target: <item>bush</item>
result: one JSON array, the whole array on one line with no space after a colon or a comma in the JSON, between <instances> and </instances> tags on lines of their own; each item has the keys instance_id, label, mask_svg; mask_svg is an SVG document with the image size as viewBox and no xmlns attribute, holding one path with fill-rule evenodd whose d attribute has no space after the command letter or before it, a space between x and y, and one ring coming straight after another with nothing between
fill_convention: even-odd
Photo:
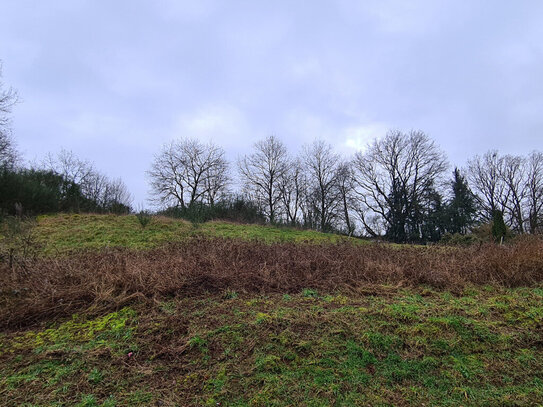
<instances>
[{"instance_id":1,"label":"bush","mask_svg":"<svg viewBox=\"0 0 543 407\"><path fill-rule=\"evenodd\" d=\"M212 205L201 203L195 203L188 207L183 208L177 207L171 207L158 213L162 215L177 218L181 218L189 221L193 223L202 223L207 221L220 219L242 223L265 223L266 219L257 204L239 197L231 199L224 199Z\"/></svg>"},{"instance_id":2,"label":"bush","mask_svg":"<svg viewBox=\"0 0 543 407\"><path fill-rule=\"evenodd\" d=\"M152 218L151 214L147 211L143 210L140 210L136 215L137 218L142 228L144 228L151 222Z\"/></svg>"},{"instance_id":3,"label":"bush","mask_svg":"<svg viewBox=\"0 0 543 407\"><path fill-rule=\"evenodd\" d=\"M505 224L503 217L503 213L498 210L493 211L492 230L492 234L496 242L503 242L507 234L508 230Z\"/></svg>"},{"instance_id":4,"label":"bush","mask_svg":"<svg viewBox=\"0 0 543 407\"><path fill-rule=\"evenodd\" d=\"M22 215L33 216L44 214L63 212L92 212L105 213L126 214L130 212L130 207L123 203L112 200L101 203L87 197L82 193L80 185L67 180L62 176L51 171L28 169L11 170L6 168L0 170L0 216L13 215Z\"/></svg>"},{"instance_id":5,"label":"bush","mask_svg":"<svg viewBox=\"0 0 543 407\"><path fill-rule=\"evenodd\" d=\"M20 207L27 214L35 215L39 214L57 212L62 210L66 210L73 206L80 194L78 187L64 181L62 177L50 172L43 171L25 170L14 171L6 170L0 170L0 210L6 215L17 215L16 206Z\"/></svg>"},{"instance_id":6,"label":"bush","mask_svg":"<svg viewBox=\"0 0 543 407\"><path fill-rule=\"evenodd\" d=\"M131 206L115 201L113 201L101 206L96 205L93 211L100 213L109 213L113 214L122 215L129 214L131 211Z\"/></svg>"},{"instance_id":7,"label":"bush","mask_svg":"<svg viewBox=\"0 0 543 407\"><path fill-rule=\"evenodd\" d=\"M0 261L8 263L10 270L17 263L23 266L26 260L35 256L39 247L34 233L35 221L29 218L23 219L18 217L6 216L0 225Z\"/></svg>"},{"instance_id":8,"label":"bush","mask_svg":"<svg viewBox=\"0 0 543 407\"><path fill-rule=\"evenodd\" d=\"M445 233L441 239L440 243L448 245L461 246L469 246L476 243L480 243L483 241L479 237L474 234L466 234L466 235L458 233L450 234L452 233Z\"/></svg>"},{"instance_id":9,"label":"bush","mask_svg":"<svg viewBox=\"0 0 543 407\"><path fill-rule=\"evenodd\" d=\"M472 234L477 237L481 241L486 243L489 242L496 242L492 232L492 222L484 223L472 229ZM504 240L510 241L514 236L514 235L508 227Z\"/></svg>"}]
</instances>

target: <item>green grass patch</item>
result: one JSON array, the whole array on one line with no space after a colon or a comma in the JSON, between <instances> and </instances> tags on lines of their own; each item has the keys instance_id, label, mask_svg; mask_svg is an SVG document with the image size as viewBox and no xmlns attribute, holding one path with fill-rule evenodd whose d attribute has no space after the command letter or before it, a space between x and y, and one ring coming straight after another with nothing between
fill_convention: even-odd
<instances>
[{"instance_id":1,"label":"green grass patch","mask_svg":"<svg viewBox=\"0 0 543 407\"><path fill-rule=\"evenodd\" d=\"M540 312L543 302L540 288L507 290L498 288L488 290L471 287L467 296L429 290L424 288L392 291L387 296L329 295L322 296L307 289L298 294L257 296L219 294L200 298L171 298L166 301L144 303L93 318L80 315L25 332L0 333L0 405L86 405L91 406L138 405L189 405L276 406L435 405L439 406L476 405L537 405L543 398L543 333Z\"/></svg>"},{"instance_id":2,"label":"green grass patch","mask_svg":"<svg viewBox=\"0 0 543 407\"><path fill-rule=\"evenodd\" d=\"M167 243L180 242L195 236L199 236L255 240L271 243L285 242L304 243L335 243L346 240L357 243L365 243L362 240L308 230L302 230L294 228L263 225L250 225L216 221L208 222L201 224L192 224L184 220L161 217L153 217L150 223L143 229L135 215L60 214L39 217L36 229L37 238L43 249L44 253L50 255L86 249L99 249L111 247L123 247L133 249L148 249L161 246Z\"/></svg>"},{"instance_id":3,"label":"green grass patch","mask_svg":"<svg viewBox=\"0 0 543 407\"><path fill-rule=\"evenodd\" d=\"M90 406L116 406L116 398L112 395L104 396L104 390L110 387L109 380L117 374L119 362L126 360L128 352L134 352L137 348L133 335L136 313L130 308L123 309L97 318L87 318L83 316L75 315L69 320L41 330L32 330L19 335L15 333L0 338L0 399L3 405L67 405ZM121 400L129 395L124 392L118 395ZM110 363L103 364L102 358L106 358Z\"/></svg>"}]
</instances>

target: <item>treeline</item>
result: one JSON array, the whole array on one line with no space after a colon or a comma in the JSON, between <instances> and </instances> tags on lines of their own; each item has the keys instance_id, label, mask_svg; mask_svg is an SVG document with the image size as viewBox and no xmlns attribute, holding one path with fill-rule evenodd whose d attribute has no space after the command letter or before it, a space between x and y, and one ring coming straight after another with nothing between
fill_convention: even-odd
<instances>
[{"instance_id":1,"label":"treeline","mask_svg":"<svg viewBox=\"0 0 543 407\"><path fill-rule=\"evenodd\" d=\"M383 238L397 242L424 242L439 241L445 236L455 235L466 236L475 230L486 230L499 240L509 233L543 233L543 152L533 152L527 156L500 155L495 150L470 159L466 168L450 170L446 154L422 131L391 131L384 138L374 140L366 149L346 158L335 153L331 145L319 139L307 145L296 155L289 153L284 143L275 136L270 136L256 143L249 154L239 158L234 166L229 163L222 148L212 143L207 144L188 138L176 140L164 146L155 157L148 173L152 200L164 214L182 217L195 221L223 218L248 222L267 222L368 237ZM17 93L11 89L4 90L0 82L0 214L23 214L32 215L62 211L128 213L131 209L131 196L121 179L112 180L97 170L90 162L82 160L65 150L29 168L23 167L11 135L9 115L17 99Z\"/></svg>"},{"instance_id":2,"label":"treeline","mask_svg":"<svg viewBox=\"0 0 543 407\"><path fill-rule=\"evenodd\" d=\"M189 213L193 208L214 207L219 203L230 200L237 180L239 188L235 193L253 204L268 222L311 228L323 231L382 238L397 242L421 242L438 241L448 234L466 235L481 224L499 223L502 218L506 228L493 230L496 237L505 236L508 227L514 233L541 233L543 226L543 153L535 152L526 157L501 155L494 151L472 158L464 170L456 168L451 172L445 153L422 131L391 131L384 138L374 140L365 151L356 153L351 157L343 157L333 151L332 146L319 140L305 146L298 155L291 155L282 141L272 135L254 145L251 153L239 158L234 167L229 163L222 148L212 143L205 144L193 139L180 139L167 144L156 157L148 173L154 202L172 212Z\"/></svg>"},{"instance_id":3,"label":"treeline","mask_svg":"<svg viewBox=\"0 0 543 407\"><path fill-rule=\"evenodd\" d=\"M35 215L58 212L99 212L126 213L130 211L131 197L124 183L120 179L112 180L100 172L89 162L75 157L73 153L63 150L56 156L50 155L41 163L26 168L21 159L12 136L10 124L10 114L18 99L17 92L11 88L5 89L0 80L0 219L6 215ZM0 62L0 79L1 77L1 60Z\"/></svg>"},{"instance_id":4,"label":"treeline","mask_svg":"<svg viewBox=\"0 0 543 407\"><path fill-rule=\"evenodd\" d=\"M78 159L70 152L63 150L56 156L50 156L40 164L27 168L17 164L17 159L6 162L0 162L0 216L7 215L28 215L33 216L46 213L69 212L124 213L130 212L131 197L124 183L120 179L112 180L95 169L91 163Z\"/></svg>"}]
</instances>

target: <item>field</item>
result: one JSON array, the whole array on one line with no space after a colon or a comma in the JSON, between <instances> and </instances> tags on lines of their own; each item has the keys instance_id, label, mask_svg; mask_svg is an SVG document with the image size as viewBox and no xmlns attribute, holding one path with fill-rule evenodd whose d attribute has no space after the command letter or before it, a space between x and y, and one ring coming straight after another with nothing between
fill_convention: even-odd
<instances>
[{"instance_id":1,"label":"field","mask_svg":"<svg viewBox=\"0 0 543 407\"><path fill-rule=\"evenodd\" d=\"M131 216L65 215L39 218L35 233L40 245L37 256L9 270L5 264L0 266L0 406L139 406L219 406L390 406L395 405L490 406L542 405L543 397L543 242L534 238L503 247L489 245L466 248L394 246L293 229L214 222L200 225L160 218L144 229Z\"/></svg>"}]
</instances>

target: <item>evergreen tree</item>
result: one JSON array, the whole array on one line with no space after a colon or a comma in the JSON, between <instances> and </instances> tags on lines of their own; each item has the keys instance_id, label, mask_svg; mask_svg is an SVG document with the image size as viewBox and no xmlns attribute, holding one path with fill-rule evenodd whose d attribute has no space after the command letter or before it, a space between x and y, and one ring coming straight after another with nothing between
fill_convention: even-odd
<instances>
[{"instance_id":1,"label":"evergreen tree","mask_svg":"<svg viewBox=\"0 0 543 407\"><path fill-rule=\"evenodd\" d=\"M111 199L104 204L84 196L79 185L52 171L31 169L22 169L12 170L5 168L0 168L0 218L5 215L16 215L18 207L26 215L35 215L60 212L78 212L82 211L89 212L129 213L130 208L117 200Z\"/></svg>"},{"instance_id":2,"label":"evergreen tree","mask_svg":"<svg viewBox=\"0 0 543 407\"><path fill-rule=\"evenodd\" d=\"M502 212L496 209L493 213L492 230L492 234L497 242L501 242L505 237L507 233L507 228L504 221Z\"/></svg>"},{"instance_id":3,"label":"evergreen tree","mask_svg":"<svg viewBox=\"0 0 543 407\"><path fill-rule=\"evenodd\" d=\"M477 207L476 203L476 199L467 182L460 172L458 168L455 168L453 175L453 179L451 183L453 194L453 196L447 206L447 231L454 234L455 233L466 234L469 230L476 222Z\"/></svg>"},{"instance_id":4,"label":"evergreen tree","mask_svg":"<svg viewBox=\"0 0 543 407\"><path fill-rule=\"evenodd\" d=\"M386 233L387 239L399 243L408 241L408 211L409 213L408 204L407 191L401 186L399 182L394 181L388 199L390 208L387 214L389 220L389 224Z\"/></svg>"},{"instance_id":5,"label":"evergreen tree","mask_svg":"<svg viewBox=\"0 0 543 407\"><path fill-rule=\"evenodd\" d=\"M424 216L422 220L421 234L423 242L438 242L446 231L447 219L447 208L443 203L443 198L439 192L433 188L426 193L425 202L425 209Z\"/></svg>"},{"instance_id":6,"label":"evergreen tree","mask_svg":"<svg viewBox=\"0 0 543 407\"><path fill-rule=\"evenodd\" d=\"M14 171L7 169L2 169L0 172L0 212L4 214L16 214L18 206L28 215L33 215L63 211L69 211L74 209L75 203L83 199L78 186L67 181L61 176L49 171L34 170L22 169Z\"/></svg>"}]
</instances>

